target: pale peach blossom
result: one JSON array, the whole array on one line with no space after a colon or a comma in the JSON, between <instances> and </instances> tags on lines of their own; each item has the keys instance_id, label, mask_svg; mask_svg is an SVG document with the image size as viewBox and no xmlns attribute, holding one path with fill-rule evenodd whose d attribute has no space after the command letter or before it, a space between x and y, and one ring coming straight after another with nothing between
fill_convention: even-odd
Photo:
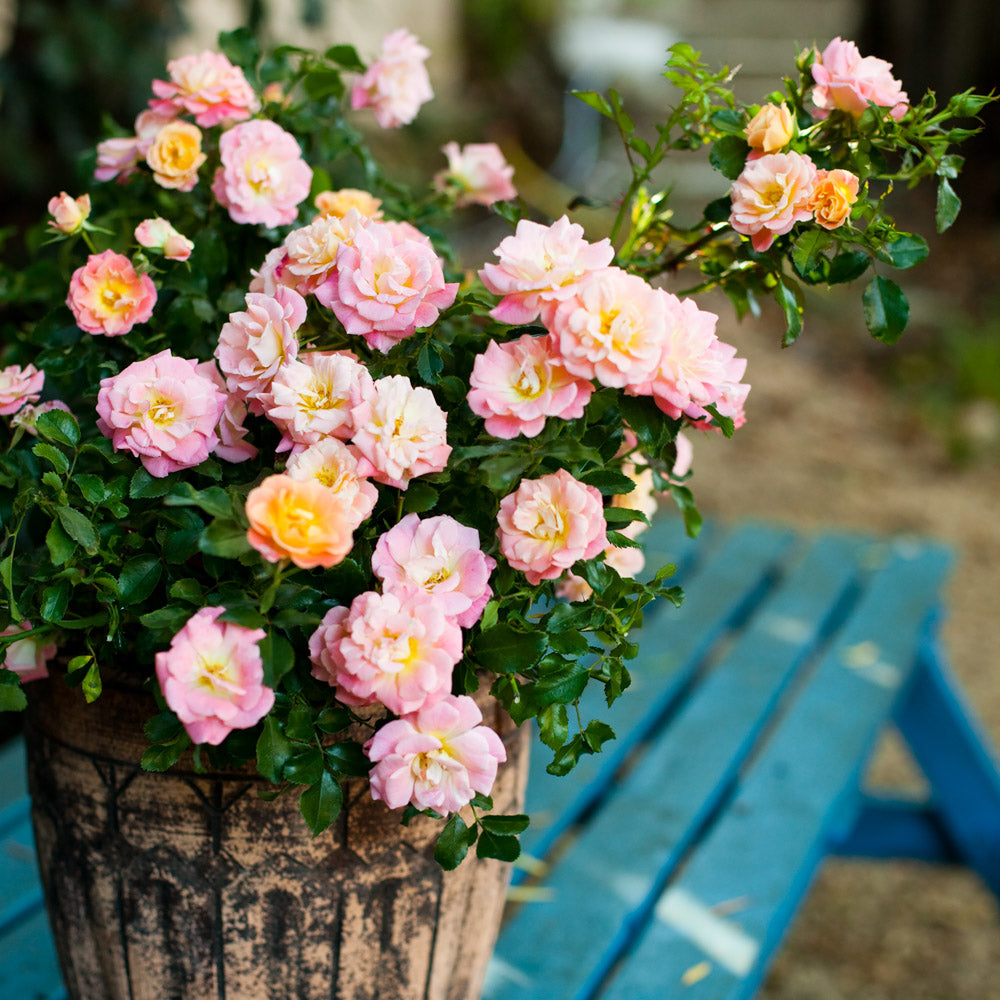
<instances>
[{"instance_id":1,"label":"pale peach blossom","mask_svg":"<svg viewBox=\"0 0 1000 1000\"><path fill-rule=\"evenodd\" d=\"M754 250L762 252L768 249L776 237L789 232L797 222L812 219L812 211L809 206L816 180L816 168L808 156L793 151L786 153L772 153L748 160L741 174L734 183L731 197L732 207L729 222L736 231L750 237Z\"/></svg>"},{"instance_id":2,"label":"pale peach blossom","mask_svg":"<svg viewBox=\"0 0 1000 1000\"><path fill-rule=\"evenodd\" d=\"M14 415L25 406L37 402L44 385L45 373L30 364L26 366L13 365L0 369L0 415Z\"/></svg>"},{"instance_id":3,"label":"pale peach blossom","mask_svg":"<svg viewBox=\"0 0 1000 1000\"><path fill-rule=\"evenodd\" d=\"M193 742L218 745L235 729L245 729L256 725L271 709L275 700L274 692L263 683L263 660L258 643L267 636L263 629L253 629L233 623L218 621L226 607L205 607L193 614L171 640L170 649L155 654L155 668L159 685L168 706L177 715Z\"/></svg>"},{"instance_id":4,"label":"pale peach blossom","mask_svg":"<svg viewBox=\"0 0 1000 1000\"><path fill-rule=\"evenodd\" d=\"M246 400L240 394L228 392L225 380L219 371L214 361L205 361L197 365L198 374L211 379L218 389L225 394L225 403L215 430L219 440L212 454L223 460L235 464L254 458L258 453L258 448L247 440L248 431L244 424L248 411Z\"/></svg>"},{"instance_id":5,"label":"pale peach blossom","mask_svg":"<svg viewBox=\"0 0 1000 1000\"><path fill-rule=\"evenodd\" d=\"M167 62L170 81L153 80L152 88L157 99L150 102L151 107L162 112L193 114L197 124L204 127L245 120L260 107L259 101L240 68L234 65L221 53L205 51L200 54L187 55Z\"/></svg>"},{"instance_id":6,"label":"pale peach blossom","mask_svg":"<svg viewBox=\"0 0 1000 1000\"><path fill-rule=\"evenodd\" d=\"M138 274L128 258L109 249L89 256L86 264L74 271L66 300L78 327L89 333L115 337L126 334L137 324L145 322L151 317L157 296L155 285L148 274Z\"/></svg>"},{"instance_id":7,"label":"pale peach blossom","mask_svg":"<svg viewBox=\"0 0 1000 1000\"><path fill-rule=\"evenodd\" d=\"M838 169L818 171L816 182L809 205L817 224L828 230L836 229L849 220L851 212L851 207L857 200L859 185L859 178L848 170Z\"/></svg>"},{"instance_id":8,"label":"pale peach blossom","mask_svg":"<svg viewBox=\"0 0 1000 1000\"><path fill-rule=\"evenodd\" d=\"M902 89L900 82L891 75L892 64L879 58L871 56L862 57L855 43L845 40L838 36L829 43L822 53L817 55L811 69L815 85L812 92L812 100L815 105L814 116L825 119L832 110L839 109L857 118L865 111L870 102L879 107L890 109L891 118L901 119L908 107L908 96Z\"/></svg>"},{"instance_id":9,"label":"pale peach blossom","mask_svg":"<svg viewBox=\"0 0 1000 1000\"><path fill-rule=\"evenodd\" d=\"M377 488L359 473L357 458L349 447L335 437L325 437L289 457L284 473L294 479L315 480L331 490L345 507L349 519L355 528L370 516L378 497Z\"/></svg>"},{"instance_id":10,"label":"pale peach blossom","mask_svg":"<svg viewBox=\"0 0 1000 1000\"><path fill-rule=\"evenodd\" d=\"M329 568L341 562L353 547L353 527L347 508L328 487L315 480L299 480L283 474L270 475L247 495L246 513L250 526L247 536L249 542L267 561L274 562L289 559L304 570L318 567Z\"/></svg>"},{"instance_id":11,"label":"pale peach blossom","mask_svg":"<svg viewBox=\"0 0 1000 1000\"><path fill-rule=\"evenodd\" d=\"M354 84L351 94L351 107L355 110L371 108L380 127L393 128L410 123L416 116L420 106L434 96L424 63L431 53L416 37L404 29L399 29L383 37L380 55Z\"/></svg>"},{"instance_id":12,"label":"pale peach blossom","mask_svg":"<svg viewBox=\"0 0 1000 1000\"><path fill-rule=\"evenodd\" d=\"M143 247L160 251L166 259L181 261L187 260L194 248L194 243L180 233L166 220L160 217L144 219L136 228L134 234L136 241Z\"/></svg>"},{"instance_id":13,"label":"pale peach blossom","mask_svg":"<svg viewBox=\"0 0 1000 1000\"><path fill-rule=\"evenodd\" d=\"M538 318L543 306L557 302L572 295L576 286L587 273L609 266L614 256L614 249L606 238L593 245L585 239L583 227L572 222L565 215L548 227L526 219L519 220L514 234L505 238L493 253L499 258L499 263L486 263L478 274L488 290L502 297L501 301L489 314L499 321L511 325L527 325Z\"/></svg>"},{"instance_id":14,"label":"pale peach blossom","mask_svg":"<svg viewBox=\"0 0 1000 1000\"><path fill-rule=\"evenodd\" d=\"M499 764L506 760L506 752L502 741L495 731L482 724L482 713L470 696L448 694L432 704L383 726L366 745L366 752L375 765L370 773L371 795L395 810L409 804L418 809L432 809L443 814L457 812L479 793L488 795L492 789Z\"/></svg>"},{"instance_id":15,"label":"pale peach blossom","mask_svg":"<svg viewBox=\"0 0 1000 1000\"><path fill-rule=\"evenodd\" d=\"M342 243L352 241L354 232L366 223L367 218L352 209L344 217L334 216L319 216L309 225L295 229L285 237L280 281L293 284L303 295L315 291L319 300L325 305L331 305L331 298L320 287L329 279L335 288L338 252Z\"/></svg>"},{"instance_id":16,"label":"pale peach blossom","mask_svg":"<svg viewBox=\"0 0 1000 1000\"><path fill-rule=\"evenodd\" d=\"M208 157L202 150L202 133L196 125L175 119L163 126L145 153L145 158L153 173L154 180L163 187L184 192L191 191L197 183L199 169Z\"/></svg>"},{"instance_id":17,"label":"pale peach blossom","mask_svg":"<svg viewBox=\"0 0 1000 1000\"><path fill-rule=\"evenodd\" d=\"M568 372L556 350L552 337L525 334L516 340L502 343L491 340L484 353L475 357L467 401L473 412L485 419L485 430L494 437L509 439L521 434L530 438L540 434L547 418L574 419L582 416L594 388L590 381Z\"/></svg>"},{"instance_id":18,"label":"pale peach blossom","mask_svg":"<svg viewBox=\"0 0 1000 1000\"><path fill-rule=\"evenodd\" d=\"M335 191L327 190L320 192L314 199L314 205L322 216L345 217L352 209L365 218L382 219L381 200L375 197L368 191L352 188L343 188Z\"/></svg>"},{"instance_id":19,"label":"pale peach blossom","mask_svg":"<svg viewBox=\"0 0 1000 1000\"><path fill-rule=\"evenodd\" d=\"M453 192L456 207L473 204L490 205L497 201L509 200L517 197L517 192L512 182L514 169L506 161L500 148L494 143L471 143L461 147L455 142L449 142L441 149L448 161L447 169L437 173L434 178L436 190Z\"/></svg>"},{"instance_id":20,"label":"pale peach blossom","mask_svg":"<svg viewBox=\"0 0 1000 1000\"><path fill-rule=\"evenodd\" d=\"M171 112L157 112L148 109L139 113L135 121L135 134L130 137L116 137L100 142L97 147L97 163L94 176L97 181L107 181L117 179L119 183L126 181L136 170L139 163L144 161L148 149L163 127L177 116Z\"/></svg>"},{"instance_id":21,"label":"pale peach blossom","mask_svg":"<svg viewBox=\"0 0 1000 1000\"><path fill-rule=\"evenodd\" d=\"M32 634L13 642L6 646L1 653L0 668L10 670L18 674L21 684L48 677L47 663L57 655L57 645L52 642L44 642L38 635ZM0 632L0 636L8 636L32 631L31 621L25 621L17 625L9 625Z\"/></svg>"},{"instance_id":22,"label":"pale peach blossom","mask_svg":"<svg viewBox=\"0 0 1000 1000\"><path fill-rule=\"evenodd\" d=\"M512 567L523 572L530 584L536 585L543 580L557 578L579 560L593 559L608 546L601 494L596 488L580 482L564 469L535 480L522 480L516 491L503 498L498 515L498 534L501 551Z\"/></svg>"},{"instance_id":23,"label":"pale peach blossom","mask_svg":"<svg viewBox=\"0 0 1000 1000\"><path fill-rule=\"evenodd\" d=\"M63 190L59 195L50 199L47 207L52 219L47 225L66 234L72 234L78 232L89 217L91 210L91 202L89 194L84 194L74 199Z\"/></svg>"},{"instance_id":24,"label":"pale peach blossom","mask_svg":"<svg viewBox=\"0 0 1000 1000\"><path fill-rule=\"evenodd\" d=\"M438 405L431 391L424 387L413 387L407 376L395 375L377 379L369 396L351 410L351 417L354 423L353 442L361 456L359 466L362 473L390 486L405 490L411 478L444 470L452 449L446 438L447 422L446 414Z\"/></svg>"},{"instance_id":25,"label":"pale peach blossom","mask_svg":"<svg viewBox=\"0 0 1000 1000\"><path fill-rule=\"evenodd\" d=\"M761 150L765 153L777 152L788 145L795 133L795 127L792 115L786 104L783 102L777 105L770 103L764 104L750 120L745 131L748 144L752 149Z\"/></svg>"},{"instance_id":26,"label":"pale peach blossom","mask_svg":"<svg viewBox=\"0 0 1000 1000\"><path fill-rule=\"evenodd\" d=\"M462 633L460 627L443 613L425 593L402 598L393 593L366 592L355 598L349 608L337 607L330 610L308 642L313 676L335 686L337 699L348 705L381 704L396 714L412 712L450 693L453 667L462 657Z\"/></svg>"},{"instance_id":27,"label":"pale peach blossom","mask_svg":"<svg viewBox=\"0 0 1000 1000\"><path fill-rule=\"evenodd\" d=\"M285 266L287 254L284 244L271 248L258 270L251 269L252 279L248 287L248 291L273 296L278 287L287 287L295 289L298 283L295 275L288 272Z\"/></svg>"}]
</instances>

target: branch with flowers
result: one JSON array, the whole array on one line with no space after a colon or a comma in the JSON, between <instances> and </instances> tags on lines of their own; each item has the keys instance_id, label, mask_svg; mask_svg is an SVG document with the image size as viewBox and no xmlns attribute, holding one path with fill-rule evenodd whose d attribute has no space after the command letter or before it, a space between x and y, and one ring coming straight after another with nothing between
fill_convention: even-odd
<instances>
[{"instance_id":1,"label":"branch with flowers","mask_svg":"<svg viewBox=\"0 0 1000 1000\"><path fill-rule=\"evenodd\" d=\"M913 107L885 64L840 41L803 56L783 98L745 109L688 46L674 46L664 75L682 91L653 145L640 138L617 95L581 95L617 124L633 173L610 237L591 240L566 215L552 222L530 219L495 144L444 145L446 164L423 192L408 192L369 153L360 126L370 112L382 129L406 126L431 94L424 46L402 29L386 36L380 56L367 67L349 45L315 53L287 46L263 54L244 32L221 36L221 50L172 60L132 131L104 139L96 149L93 192L52 198L49 223L29 234L30 266L0 273L4 320L0 404L8 441L1 460L0 709L23 709L31 680L57 672L94 702L106 677L129 675L157 699L142 766L167 770L193 747L195 766L255 763L278 793L298 790L305 823L317 834L337 817L344 779L366 777L373 796L406 816L427 811L444 819L437 858L453 868L474 844L479 855L514 859L527 817L491 815L490 789L506 751L471 696L486 686L519 726L534 719L559 775L615 737L611 727L578 711L584 689L599 683L610 706L628 687L634 630L652 600L680 601L667 566L646 575L638 537L666 494L695 534L700 522L689 486L692 444L684 429L731 435L744 419L746 361L716 333L719 317L653 279L697 266L697 291L721 287L743 313L766 293L784 305L790 342L802 326L798 283L853 281L875 265L910 266L927 253L922 238L897 230L884 205L892 182L938 178L940 227L956 215L954 145L972 132L948 125L990 99L964 93L936 112L932 96ZM696 227L678 228L652 173L670 152L710 145L712 164L734 182L730 197L709 205ZM442 225L470 205L489 205L515 227L476 273L463 270L440 235ZM899 288L878 274L863 293L872 333L892 341L905 319Z\"/></svg>"}]
</instances>

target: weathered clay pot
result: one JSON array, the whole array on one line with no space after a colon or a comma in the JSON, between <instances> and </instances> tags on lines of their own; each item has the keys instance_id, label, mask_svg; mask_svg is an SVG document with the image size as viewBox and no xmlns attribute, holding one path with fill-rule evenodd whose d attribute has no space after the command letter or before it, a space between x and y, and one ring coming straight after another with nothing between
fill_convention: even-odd
<instances>
[{"instance_id":1,"label":"weathered clay pot","mask_svg":"<svg viewBox=\"0 0 1000 1000\"><path fill-rule=\"evenodd\" d=\"M130 690L107 689L95 704L86 706L80 693L57 681L34 684L26 731L34 825L43 884L66 986L72 1000L402 1000L470 1000L477 997L495 939L509 875L508 866L469 857L453 872L442 872L432 857L439 823L421 816L406 828L356 780L346 789L344 809L332 829L313 840L300 815L294 793L266 803L255 792L266 783L251 771L200 775L182 766L164 774L145 773L137 766L144 744L141 725L155 712L151 700ZM480 699L487 722L503 735L509 760L500 770L493 796L499 812L521 812L527 761L527 737L487 698Z\"/></svg>"}]
</instances>

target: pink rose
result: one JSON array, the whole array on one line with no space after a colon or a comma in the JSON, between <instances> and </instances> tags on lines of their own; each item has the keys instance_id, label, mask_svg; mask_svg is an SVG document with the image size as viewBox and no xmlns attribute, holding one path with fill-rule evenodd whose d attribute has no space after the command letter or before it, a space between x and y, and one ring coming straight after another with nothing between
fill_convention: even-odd
<instances>
[{"instance_id":1,"label":"pink rose","mask_svg":"<svg viewBox=\"0 0 1000 1000\"><path fill-rule=\"evenodd\" d=\"M813 214L809 206L816 180L817 171L810 158L796 152L766 154L754 159L749 159L740 175L734 183L731 197L732 207L729 221L734 230L750 237L754 250L762 252L768 249L776 237L789 232L796 222L810 220Z\"/></svg>"},{"instance_id":2,"label":"pink rose","mask_svg":"<svg viewBox=\"0 0 1000 1000\"><path fill-rule=\"evenodd\" d=\"M155 668L160 687L168 706L176 713L194 743L220 744L232 730L249 728L261 720L274 704L274 692L263 684L263 660L257 643L266 637L264 630L247 628L233 623L220 623L216 620L227 610L223 607L206 607L196 612L171 640L170 649L155 654Z\"/></svg>"},{"instance_id":3,"label":"pink rose","mask_svg":"<svg viewBox=\"0 0 1000 1000\"><path fill-rule=\"evenodd\" d=\"M145 322L151 317L157 297L155 285L148 274L138 274L128 258L109 249L99 254L90 255L86 264L73 272L66 302L73 313L77 326L89 333L113 336L125 335L137 324Z\"/></svg>"},{"instance_id":4,"label":"pink rose","mask_svg":"<svg viewBox=\"0 0 1000 1000\"><path fill-rule=\"evenodd\" d=\"M521 433L530 438L540 434L547 417L574 419L581 417L594 389L589 380L570 373L556 351L552 337L524 334L516 340L504 343L490 341L485 352L476 357L470 379L470 390L466 398L473 412L485 419L485 430L495 438L510 439Z\"/></svg>"},{"instance_id":5,"label":"pink rose","mask_svg":"<svg viewBox=\"0 0 1000 1000\"><path fill-rule=\"evenodd\" d=\"M127 138L113 138L100 142L97 147L97 163L94 176L96 180L103 182L115 179L120 183L125 182L136 170L138 164L144 160L148 151L163 127L177 116L172 112L158 112L147 110L139 113L135 121L135 135Z\"/></svg>"},{"instance_id":6,"label":"pink rose","mask_svg":"<svg viewBox=\"0 0 1000 1000\"><path fill-rule=\"evenodd\" d=\"M154 477L164 477L172 472L201 464L218 445L216 427L226 404L226 397L212 379L198 373L198 362L176 357L167 349L149 358L135 362L116 375L101 380L97 406L99 431L112 440L115 450L126 450L139 457L146 470Z\"/></svg>"},{"instance_id":7,"label":"pink rose","mask_svg":"<svg viewBox=\"0 0 1000 1000\"><path fill-rule=\"evenodd\" d=\"M26 404L11 417L11 427L23 427L30 435L37 436L37 431L35 425L39 416L44 413L56 409L66 412L72 412L67 404L60 400L50 400L36 405ZM0 373L0 383L2 383L2 373Z\"/></svg>"},{"instance_id":8,"label":"pink rose","mask_svg":"<svg viewBox=\"0 0 1000 1000\"><path fill-rule=\"evenodd\" d=\"M144 219L136 228L134 232L135 239L142 247L161 251L166 259L183 261L189 258L194 247L193 242L181 234L166 220L160 217Z\"/></svg>"},{"instance_id":9,"label":"pink rose","mask_svg":"<svg viewBox=\"0 0 1000 1000\"><path fill-rule=\"evenodd\" d=\"M366 753L376 766L370 773L371 795L393 809L411 804L420 809L432 809L441 813L456 812L472 800L477 792L487 795L492 789L498 766L506 760L506 752L500 737L482 722L481 712L472 697L448 694L433 704L383 726L366 745Z\"/></svg>"},{"instance_id":10,"label":"pink rose","mask_svg":"<svg viewBox=\"0 0 1000 1000\"><path fill-rule=\"evenodd\" d=\"M237 125L222 134L219 140L219 149L222 163L213 180L212 190L218 202L226 208L234 222L273 227L287 225L296 219L299 204L308 196L313 172L304 160L295 137L270 120L251 120Z\"/></svg>"},{"instance_id":11,"label":"pink rose","mask_svg":"<svg viewBox=\"0 0 1000 1000\"><path fill-rule=\"evenodd\" d=\"M317 481L334 493L347 512L348 520L355 528L370 516L378 497L376 486L359 474L357 458L349 447L335 437L323 437L315 443L291 456L286 465L285 474L293 479Z\"/></svg>"},{"instance_id":12,"label":"pink rose","mask_svg":"<svg viewBox=\"0 0 1000 1000\"><path fill-rule=\"evenodd\" d=\"M526 325L537 319L543 307L572 295L578 282L588 273L609 266L614 256L614 250L607 238L593 245L583 238L584 228L563 216L549 227L526 219L519 220L514 235L505 238L494 252L500 263L486 263L478 274L488 290L502 297L501 302L489 314L499 321L511 325Z\"/></svg>"},{"instance_id":13,"label":"pink rose","mask_svg":"<svg viewBox=\"0 0 1000 1000\"><path fill-rule=\"evenodd\" d=\"M360 455L359 468L362 474L399 489L405 489L413 477L443 471L452 449L446 438L447 422L446 414L438 405L431 391L424 387L413 387L406 376L396 375L375 380L371 395L350 411L354 426L353 442Z\"/></svg>"},{"instance_id":14,"label":"pink rose","mask_svg":"<svg viewBox=\"0 0 1000 1000\"><path fill-rule=\"evenodd\" d=\"M18 675L22 684L48 676L47 662L57 654L57 646L53 643L43 644L36 635L31 635L9 644L3 651L2 668L12 671ZM7 636L31 631L32 625L28 620L17 625L9 625L0 632L0 636Z\"/></svg>"},{"instance_id":15,"label":"pink rose","mask_svg":"<svg viewBox=\"0 0 1000 1000\"><path fill-rule=\"evenodd\" d=\"M189 55L167 62L170 81L153 80L152 89L158 100L151 101L150 106L157 112L174 114L191 113L200 127L211 127L224 122L243 121L259 109L259 101L240 68L234 65L221 53L206 51L198 55Z\"/></svg>"},{"instance_id":16,"label":"pink rose","mask_svg":"<svg viewBox=\"0 0 1000 1000\"><path fill-rule=\"evenodd\" d=\"M889 108L891 117L897 120L904 115L908 107L908 96L901 88L901 83L891 75L892 64L879 58L870 56L862 57L856 45L837 36L813 62L812 73L816 85L812 92L812 99L816 107L813 113L815 118L826 118L831 110L840 109L857 118L865 111L870 102L880 107Z\"/></svg>"},{"instance_id":17,"label":"pink rose","mask_svg":"<svg viewBox=\"0 0 1000 1000\"><path fill-rule=\"evenodd\" d=\"M404 29L399 29L384 37L380 56L354 84L351 95L351 109L373 108L379 127L392 128L407 124L415 118L420 105L434 97L424 62L431 52L418 42L417 38Z\"/></svg>"},{"instance_id":18,"label":"pink rose","mask_svg":"<svg viewBox=\"0 0 1000 1000\"><path fill-rule=\"evenodd\" d=\"M512 183L514 169L506 161L499 147L494 143L470 143L460 148L457 142L449 142L441 149L448 161L447 169L436 174L434 178L436 190L454 192L456 207L472 204L490 205L495 202L516 198L517 192Z\"/></svg>"},{"instance_id":19,"label":"pink rose","mask_svg":"<svg viewBox=\"0 0 1000 1000\"><path fill-rule=\"evenodd\" d=\"M89 194L85 194L74 199L64 191L57 196L49 200L47 208L53 220L48 223L50 227L67 234L73 234L80 230L91 213L91 203Z\"/></svg>"},{"instance_id":20,"label":"pink rose","mask_svg":"<svg viewBox=\"0 0 1000 1000\"><path fill-rule=\"evenodd\" d=\"M383 591L396 593L402 598L423 594L430 596L445 615L467 628L475 624L492 594L489 577L496 564L494 559L481 551L478 532L447 515L434 516L421 520L417 514L409 514L378 539L372 558L372 571L383 583Z\"/></svg>"},{"instance_id":21,"label":"pink rose","mask_svg":"<svg viewBox=\"0 0 1000 1000\"><path fill-rule=\"evenodd\" d=\"M284 255L281 265L283 282L293 284L303 294L315 292L321 302L329 307L333 301L321 287L329 280L330 288L336 289L336 269L340 244L352 242L354 232L366 224L368 219L352 209L344 217L320 215L308 225L294 230L287 235L284 242Z\"/></svg>"},{"instance_id":22,"label":"pink rose","mask_svg":"<svg viewBox=\"0 0 1000 1000\"><path fill-rule=\"evenodd\" d=\"M523 572L530 583L536 586L541 580L557 578L577 561L592 559L608 546L601 494L596 488L581 483L565 470L561 470L534 480L522 480L515 492L502 499L498 515L500 549L512 567Z\"/></svg>"},{"instance_id":23,"label":"pink rose","mask_svg":"<svg viewBox=\"0 0 1000 1000\"><path fill-rule=\"evenodd\" d=\"M450 693L453 667L462 657L462 632L456 622L446 616L431 598L422 594L402 599L393 593L366 592L355 598L349 608L336 607L327 612L320 626L309 639L309 649L313 676L337 687L336 697L345 704L356 706L380 703L396 714L414 711Z\"/></svg>"},{"instance_id":24,"label":"pink rose","mask_svg":"<svg viewBox=\"0 0 1000 1000\"><path fill-rule=\"evenodd\" d=\"M0 415L9 415L17 413L23 406L38 402L44 384L45 374L29 364L23 368L17 364L0 369Z\"/></svg>"},{"instance_id":25,"label":"pink rose","mask_svg":"<svg viewBox=\"0 0 1000 1000\"><path fill-rule=\"evenodd\" d=\"M254 458L258 453L258 449L246 439L248 431L243 424L249 411L245 399L238 394L227 392L226 384L214 361L206 361L196 365L198 374L212 380L218 390L226 394L226 401L215 430L219 440L213 452L219 459L236 464Z\"/></svg>"}]
</instances>

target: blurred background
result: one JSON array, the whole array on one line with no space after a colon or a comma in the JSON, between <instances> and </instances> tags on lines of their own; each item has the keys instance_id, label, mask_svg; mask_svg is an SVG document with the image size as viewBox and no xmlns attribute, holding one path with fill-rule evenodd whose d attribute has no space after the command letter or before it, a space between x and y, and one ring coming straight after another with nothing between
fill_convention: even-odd
<instances>
[{"instance_id":1,"label":"blurred background","mask_svg":"<svg viewBox=\"0 0 1000 1000\"><path fill-rule=\"evenodd\" d=\"M685 40L712 65L739 66L735 87L739 99L758 103L792 71L799 50L839 35L890 61L913 101L931 88L944 98L968 87L988 93L999 83L1000 7L994 0L633 0L103 0L0 0L0 194L0 230L37 221L53 193L85 188L77 158L102 135L105 116L128 129L169 57L212 47L218 30L247 25L265 40L317 47L347 42L371 59L388 30L407 26L432 50L429 68L436 95L411 127L374 139L390 152L399 177L422 183L444 165L438 151L443 142L497 141L515 168L515 185L537 213L557 217L578 194L594 204L579 217L597 237L626 175L619 148L599 117L566 90L618 88L641 130L656 121L673 97L661 74L667 45ZM841 525L865 531L930 533L955 545L960 560L950 590L945 636L958 674L994 742L1000 742L1000 619L995 608L1000 558L1000 229L1000 115L991 107L984 116L985 131L964 148L968 166L956 186L965 208L952 230L935 237L933 191L895 192L897 220L930 239L930 261L897 277L911 301L911 325L894 349L875 341L865 331L858 289L810 293L804 334L793 348L781 351L782 318L769 310L738 323L726 301L704 304L720 312L720 334L749 358L748 424L729 442L707 437L696 442L694 490L707 516L776 518L801 526ZM764 990L765 1000L989 1000L1000 997L1000 918L995 901L971 875L908 863L835 862L821 876ZM726 182L695 156L674 155L657 178L676 187L675 209L683 221L696 221L705 202L726 193ZM505 230L487 212L470 214L466 252L475 267ZM878 755L871 780L921 782L891 738ZM4 256L16 260L18 241L8 240Z\"/></svg>"}]
</instances>

